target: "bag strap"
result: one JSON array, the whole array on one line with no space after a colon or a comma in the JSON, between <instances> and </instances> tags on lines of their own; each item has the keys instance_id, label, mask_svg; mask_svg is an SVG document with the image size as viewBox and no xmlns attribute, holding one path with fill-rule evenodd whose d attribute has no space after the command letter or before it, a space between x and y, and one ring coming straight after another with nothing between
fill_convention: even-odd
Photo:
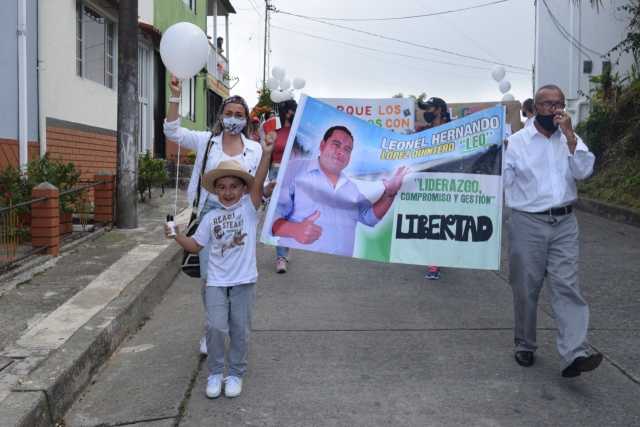
<instances>
[{"instance_id":1,"label":"bag strap","mask_svg":"<svg viewBox=\"0 0 640 427\"><path fill-rule=\"evenodd\" d=\"M199 202L201 194L201 188L202 178L204 174L208 158L209 152L213 144L213 140L214 136L212 131L211 135L207 143L203 161L199 177L197 189L196 197L194 201L193 207L197 208L199 206Z\"/></svg>"}]
</instances>

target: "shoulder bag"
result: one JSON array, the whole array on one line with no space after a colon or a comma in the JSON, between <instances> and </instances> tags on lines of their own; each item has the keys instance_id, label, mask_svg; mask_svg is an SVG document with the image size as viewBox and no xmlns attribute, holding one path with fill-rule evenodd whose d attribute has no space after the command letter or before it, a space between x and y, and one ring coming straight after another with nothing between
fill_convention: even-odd
<instances>
[{"instance_id":1,"label":"shoulder bag","mask_svg":"<svg viewBox=\"0 0 640 427\"><path fill-rule=\"evenodd\" d=\"M196 197L193 204L191 215L186 231L186 236L191 236L194 234L198 227L200 220L198 209L201 191L202 178L204 174L208 158L209 152L213 144L213 131L208 141L204 155L203 161L199 176ZM196 278L201 278L200 269L200 261L198 253L191 253L184 250L182 262L182 271L187 275Z\"/></svg>"}]
</instances>

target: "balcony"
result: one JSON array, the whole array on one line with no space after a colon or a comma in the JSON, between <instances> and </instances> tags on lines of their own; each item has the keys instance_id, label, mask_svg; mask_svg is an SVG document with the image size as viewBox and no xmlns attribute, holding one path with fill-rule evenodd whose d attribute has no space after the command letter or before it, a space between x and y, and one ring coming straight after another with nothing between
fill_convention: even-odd
<instances>
[{"instance_id":1,"label":"balcony","mask_svg":"<svg viewBox=\"0 0 640 427\"><path fill-rule=\"evenodd\" d=\"M218 52L215 46L211 43L209 43L209 53L207 63L208 78L207 79L209 88L223 97L228 97L230 88L228 76L229 68L228 59L222 53Z\"/></svg>"}]
</instances>

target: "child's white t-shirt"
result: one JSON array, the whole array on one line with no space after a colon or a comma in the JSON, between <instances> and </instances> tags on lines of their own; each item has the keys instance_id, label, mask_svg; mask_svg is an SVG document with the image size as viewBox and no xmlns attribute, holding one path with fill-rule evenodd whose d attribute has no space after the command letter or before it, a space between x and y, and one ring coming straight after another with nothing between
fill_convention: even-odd
<instances>
[{"instance_id":1,"label":"child's white t-shirt","mask_svg":"<svg viewBox=\"0 0 640 427\"><path fill-rule=\"evenodd\" d=\"M213 209L204 216L193 236L194 240L202 247L210 245L210 250L207 271L207 286L225 287L257 282L256 255L257 211L249 195L244 195L239 202L232 206Z\"/></svg>"}]
</instances>

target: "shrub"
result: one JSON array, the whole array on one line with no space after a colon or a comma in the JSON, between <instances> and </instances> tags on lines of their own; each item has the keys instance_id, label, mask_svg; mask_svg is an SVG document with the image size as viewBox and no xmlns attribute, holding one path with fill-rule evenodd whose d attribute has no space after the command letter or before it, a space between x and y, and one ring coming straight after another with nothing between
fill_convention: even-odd
<instances>
[{"instance_id":1,"label":"shrub","mask_svg":"<svg viewBox=\"0 0 640 427\"><path fill-rule=\"evenodd\" d=\"M193 151L191 151L187 154L185 163L190 164L194 164L196 159L196 153Z\"/></svg>"},{"instance_id":2,"label":"shrub","mask_svg":"<svg viewBox=\"0 0 640 427\"><path fill-rule=\"evenodd\" d=\"M145 199L145 192L147 193L149 198L151 198L151 188L154 186L163 186L169 179L166 169L165 160L152 158L149 152L144 153L146 154L139 156L138 169L138 190L143 203Z\"/></svg>"},{"instance_id":3,"label":"shrub","mask_svg":"<svg viewBox=\"0 0 640 427\"><path fill-rule=\"evenodd\" d=\"M81 175L72 162L65 163L55 160L50 160L48 154L39 159L29 162L27 170L29 192L35 186L46 181L57 187L60 192L73 189L78 183ZM60 196L60 207L63 212L72 212L75 203L79 197L79 193L71 193Z\"/></svg>"},{"instance_id":4,"label":"shrub","mask_svg":"<svg viewBox=\"0 0 640 427\"><path fill-rule=\"evenodd\" d=\"M45 181L50 183L58 188L60 192L74 188L78 183L80 179L80 173L73 163L65 163L49 159L48 154L41 158L30 161L27 166L27 175L22 175L18 168L10 166L0 170L0 205L4 206L13 205L30 200L33 187ZM79 196L76 192L60 196L60 205L62 210L66 212L72 211L73 205Z\"/></svg>"},{"instance_id":5,"label":"shrub","mask_svg":"<svg viewBox=\"0 0 640 427\"><path fill-rule=\"evenodd\" d=\"M26 201L30 199L30 189L26 180L24 180L18 168L11 166L5 168L0 170L0 207L6 207L10 205L15 205Z\"/></svg>"},{"instance_id":6,"label":"shrub","mask_svg":"<svg viewBox=\"0 0 640 427\"><path fill-rule=\"evenodd\" d=\"M640 210L640 77L633 71L627 78L621 79L606 73L592 80L598 84L591 97L591 110L588 118L577 126L576 130L596 156L596 164L593 177L579 185L580 192L586 196Z\"/></svg>"}]
</instances>

